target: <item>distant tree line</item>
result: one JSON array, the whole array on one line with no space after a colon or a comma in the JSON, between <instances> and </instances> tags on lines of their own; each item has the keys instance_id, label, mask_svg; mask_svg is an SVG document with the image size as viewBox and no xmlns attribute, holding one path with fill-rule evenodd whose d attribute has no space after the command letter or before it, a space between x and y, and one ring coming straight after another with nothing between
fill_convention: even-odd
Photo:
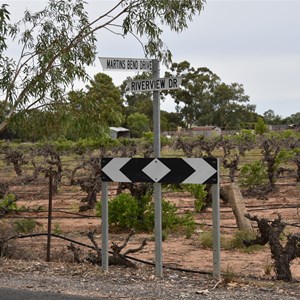
<instances>
[{"instance_id":1,"label":"distant tree line","mask_svg":"<svg viewBox=\"0 0 300 300\"><path fill-rule=\"evenodd\" d=\"M56 139L62 137L72 140L77 140L81 138L96 138L108 134L110 126L122 126L130 129L132 137L137 138L141 137L143 133L152 131L153 114L152 97L152 92L130 93L126 92L126 81L119 87L115 86L111 77L103 73L97 73L84 89L70 91L62 100L54 104L38 107L34 109L21 111L13 117L9 125L0 135L1 139L19 139L25 141L35 141L43 139ZM255 111L255 105L249 104L249 98L245 93L242 85L237 83L227 84L223 83L219 77L207 68L193 68L185 61L178 64L174 62L170 68L171 72L166 72L165 76L179 76L183 78L181 87L177 90L165 91L162 95L162 101L174 101L175 112L161 111L161 131L176 131L178 127L185 128L197 126L213 125L228 130L254 129L260 119L266 124L300 124L300 113L294 114L287 118L277 117L271 109L260 116ZM144 73L133 77L133 79L149 78L152 74ZM4 117L6 108L0 109L0 122Z\"/></svg>"}]
</instances>

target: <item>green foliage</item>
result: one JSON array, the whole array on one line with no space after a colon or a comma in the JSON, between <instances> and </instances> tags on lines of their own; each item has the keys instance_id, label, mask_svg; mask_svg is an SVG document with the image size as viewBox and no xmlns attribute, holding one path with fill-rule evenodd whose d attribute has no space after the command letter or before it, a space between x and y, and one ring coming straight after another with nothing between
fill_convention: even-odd
<instances>
[{"instance_id":1,"label":"green foliage","mask_svg":"<svg viewBox=\"0 0 300 300\"><path fill-rule=\"evenodd\" d=\"M135 113L130 115L127 120L127 123L129 130L130 128L131 136L135 138L139 138L142 137L143 133L148 132L150 129L150 122L148 118L145 114L142 114L137 112Z\"/></svg>"},{"instance_id":2,"label":"green foliage","mask_svg":"<svg viewBox=\"0 0 300 300\"><path fill-rule=\"evenodd\" d=\"M98 72L86 87L87 90L73 91L69 92L65 103L57 103L46 110L35 109L17 116L13 118L10 128L14 129L14 135L22 139L34 141L46 138L49 139L57 139L63 136L67 139L75 140L89 138L93 138L97 139L109 136L109 126L120 126L124 119L122 112L122 99L119 89L112 83L112 78L107 75Z\"/></svg>"},{"instance_id":3,"label":"green foliage","mask_svg":"<svg viewBox=\"0 0 300 300\"><path fill-rule=\"evenodd\" d=\"M272 125L285 124L281 122L283 121L282 120L280 116L279 115L275 115L274 111L270 109L263 113L263 115L264 119L267 124Z\"/></svg>"},{"instance_id":4,"label":"green foliage","mask_svg":"<svg viewBox=\"0 0 300 300\"><path fill-rule=\"evenodd\" d=\"M85 138L98 138L108 133L109 126L119 126L123 123L124 119L122 112L122 101L121 94L118 88L114 85L111 77L103 73L97 73L86 87L87 91L73 91L68 94L68 104L66 107L66 114L63 119L65 131L65 136L72 139Z\"/></svg>"},{"instance_id":5,"label":"green foliage","mask_svg":"<svg viewBox=\"0 0 300 300\"><path fill-rule=\"evenodd\" d=\"M250 240L255 238L256 236L254 232L246 231L236 231L233 238L228 239L223 236L221 236L221 247L227 250L237 250L249 253L261 249L261 246L259 246L255 245L250 247L246 247L243 242L245 240ZM212 249L213 247L213 238L212 231L206 231L200 234L200 244L202 248L207 249Z\"/></svg>"},{"instance_id":6,"label":"green foliage","mask_svg":"<svg viewBox=\"0 0 300 300\"><path fill-rule=\"evenodd\" d=\"M239 131L240 132L236 135L234 135L234 139L238 144L243 143L250 143L254 146L256 141L256 137L253 131L251 130L247 130L246 129Z\"/></svg>"},{"instance_id":7,"label":"green foliage","mask_svg":"<svg viewBox=\"0 0 300 300\"><path fill-rule=\"evenodd\" d=\"M129 194L122 193L117 196L108 202L108 223L111 225L121 229L128 229L137 228L139 224L138 216L139 214L139 208L137 200L133 196ZM101 203L99 203L96 208L98 215L102 216L101 215L101 211L102 207Z\"/></svg>"},{"instance_id":8,"label":"green foliage","mask_svg":"<svg viewBox=\"0 0 300 300\"><path fill-rule=\"evenodd\" d=\"M201 232L200 239L200 244L203 249L212 249L213 245L213 241L212 232L210 231L206 231L202 233Z\"/></svg>"},{"instance_id":9,"label":"green foliage","mask_svg":"<svg viewBox=\"0 0 300 300\"><path fill-rule=\"evenodd\" d=\"M5 122L0 124L0 132L17 111L32 108L32 98L35 104L43 104L47 95L54 102L59 102L63 99L65 91L65 87L73 83L75 79L86 79L86 74L85 69L86 65L91 65L95 58L96 51L95 46L95 37L91 29L85 9L82 1L61 1L58 3L54 1L49 1L48 6L40 12L32 13L26 10L23 19L19 22L15 24L7 24L6 30L6 34L9 34L14 42L13 45L20 45L20 57L14 61L13 59L4 56L0 57L3 70L0 90L4 91L4 102L12 104L13 108Z\"/></svg>"},{"instance_id":10,"label":"green foliage","mask_svg":"<svg viewBox=\"0 0 300 300\"><path fill-rule=\"evenodd\" d=\"M58 235L59 235L63 232L62 231L61 227L59 223L54 223L54 228L52 229L52 233Z\"/></svg>"},{"instance_id":11,"label":"green foliage","mask_svg":"<svg viewBox=\"0 0 300 300\"><path fill-rule=\"evenodd\" d=\"M259 146L262 150L263 157L263 161L266 165L267 169L269 185L271 189L275 188L276 175L281 163L285 163L289 158L291 154L289 151L284 150L289 150L293 148L295 144L295 139L294 139L292 131L288 130L283 132L273 132L267 133L259 137L260 146Z\"/></svg>"},{"instance_id":12,"label":"green foliage","mask_svg":"<svg viewBox=\"0 0 300 300\"><path fill-rule=\"evenodd\" d=\"M268 130L266 125L263 119L264 118L259 117L257 123L255 125L255 130L256 134L260 134L261 135L267 132Z\"/></svg>"},{"instance_id":13,"label":"green foliage","mask_svg":"<svg viewBox=\"0 0 300 300\"><path fill-rule=\"evenodd\" d=\"M201 125L212 124L223 128L236 129L240 129L240 123L253 121L255 106L245 103L249 101L249 96L246 95L242 84L234 83L228 85L222 82L219 76L205 67L197 68L191 67L189 62L185 61L178 63L173 63L171 67L171 72L166 72L164 77L175 76L183 77L181 88L165 92L172 96L177 105L177 109L181 114L186 123L187 127L194 125Z\"/></svg>"},{"instance_id":14,"label":"green foliage","mask_svg":"<svg viewBox=\"0 0 300 300\"><path fill-rule=\"evenodd\" d=\"M73 1L65 0L58 1L50 0L45 8L38 12L25 11L23 19L15 24L9 24L9 13L4 4L0 8L0 54L1 76L0 89L3 95L5 108L5 118L0 121L0 133L6 128L15 114L30 110L35 106L42 106L46 104L48 110L64 103L64 94L67 87L72 85L77 80L84 80L88 78L86 68L94 63L97 51L95 31L103 30L122 18L122 25L117 29L122 36L130 34L140 37L146 37L144 50L147 57L154 57L166 63L171 61L171 52L165 46L161 38L163 33L161 25L157 20L158 15L161 23L168 27L173 31L179 32L188 27L188 22L202 10L203 4L202 0L166 1L151 0L123 1L117 5L113 5L109 12L110 18L104 18L97 15L94 20L89 20L88 15L85 9L86 2L82 0ZM7 45L19 45L20 57L14 59L3 54L4 50L9 54L16 51L8 51ZM12 37L12 44L5 43L8 37ZM110 99L106 98L106 104L111 104ZM105 111L111 109L107 106Z\"/></svg>"},{"instance_id":15,"label":"green foliage","mask_svg":"<svg viewBox=\"0 0 300 300\"><path fill-rule=\"evenodd\" d=\"M5 214L13 211L17 211L18 209L15 198L16 197L12 194L8 194L2 199L0 199L0 212Z\"/></svg>"},{"instance_id":16,"label":"green foliage","mask_svg":"<svg viewBox=\"0 0 300 300\"><path fill-rule=\"evenodd\" d=\"M251 231L245 231L239 230L234 233L234 237L231 239L223 243L223 245L224 249L229 250L238 250L249 253L258 250L260 250L262 247L258 245L253 245L249 247L246 247L242 241L246 241L251 240L256 238L256 233Z\"/></svg>"},{"instance_id":17,"label":"green foliage","mask_svg":"<svg viewBox=\"0 0 300 300\"><path fill-rule=\"evenodd\" d=\"M239 184L240 182L241 186L246 188L250 190L265 186L268 182L268 177L266 168L262 162L260 161L255 161L253 162L242 166L239 179Z\"/></svg>"},{"instance_id":18,"label":"green foliage","mask_svg":"<svg viewBox=\"0 0 300 300\"><path fill-rule=\"evenodd\" d=\"M126 18L124 20L123 25L124 33L127 34L133 32L140 36L148 36L148 41L145 46L146 55L150 57L156 57L160 60L169 61L171 60L171 52L163 47L164 43L161 39L162 31L161 24L168 26L172 31L179 32L188 27L187 21L192 20L193 16L199 14L203 7L203 1L201 0L172 1L160 0L153 0L147 1L139 0L132 3L134 1L127 1L131 7ZM159 16L159 22L157 22L157 16Z\"/></svg>"},{"instance_id":19,"label":"green foliage","mask_svg":"<svg viewBox=\"0 0 300 300\"><path fill-rule=\"evenodd\" d=\"M15 222L15 226L16 232L21 233L29 233L34 231L36 227L36 221L32 219L21 219Z\"/></svg>"},{"instance_id":20,"label":"green foliage","mask_svg":"<svg viewBox=\"0 0 300 300\"><path fill-rule=\"evenodd\" d=\"M53 141L43 140L31 145L31 148L36 149L42 149L45 147L49 146L53 147L56 151L61 152L69 151L75 153L82 154L88 151L97 149L105 147L107 149L114 148L120 145L120 140L113 140L107 137L94 138L80 139L76 141L69 140L63 137Z\"/></svg>"},{"instance_id":21,"label":"green foliage","mask_svg":"<svg viewBox=\"0 0 300 300\"><path fill-rule=\"evenodd\" d=\"M122 193L109 201L108 208L109 220L109 224L119 229L131 229L133 228L137 230L153 231L155 223L154 217L155 215L154 206L154 202L150 196L146 195L138 200L130 194ZM191 214L186 214L182 217L177 215L177 209L175 205L162 198L162 229L166 231L173 230L177 227L184 228L186 231L195 229L195 222ZM98 202L96 206L96 211L98 216L101 216L102 203Z\"/></svg>"},{"instance_id":22,"label":"green foliage","mask_svg":"<svg viewBox=\"0 0 300 300\"><path fill-rule=\"evenodd\" d=\"M183 227L184 232L187 239L191 238L191 237L194 232L196 227L196 223L193 214L189 211L188 210L180 220L180 226Z\"/></svg>"},{"instance_id":23,"label":"green foliage","mask_svg":"<svg viewBox=\"0 0 300 300\"><path fill-rule=\"evenodd\" d=\"M165 200L166 199L162 199L162 228L163 230L170 229L174 229L174 227L180 223L180 218L176 215L177 209L175 205L170 202ZM144 216L144 223L143 225L146 231L152 231L154 228L155 211L154 208L154 201L150 201L146 207L145 209Z\"/></svg>"},{"instance_id":24,"label":"green foliage","mask_svg":"<svg viewBox=\"0 0 300 300\"><path fill-rule=\"evenodd\" d=\"M142 138L145 142L153 144L154 142L154 133L149 131L150 132L144 132L142 136Z\"/></svg>"},{"instance_id":25,"label":"green foliage","mask_svg":"<svg viewBox=\"0 0 300 300\"><path fill-rule=\"evenodd\" d=\"M199 184L187 184L183 186L187 191L191 193L191 194L195 199L195 212L199 213L200 212L207 206L206 199L208 193L207 192L205 189L205 185Z\"/></svg>"}]
</instances>

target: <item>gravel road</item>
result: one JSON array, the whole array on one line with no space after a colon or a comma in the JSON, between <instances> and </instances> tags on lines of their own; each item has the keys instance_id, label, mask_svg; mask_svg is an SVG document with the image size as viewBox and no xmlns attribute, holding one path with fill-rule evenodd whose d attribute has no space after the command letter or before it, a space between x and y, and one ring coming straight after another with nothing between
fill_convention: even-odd
<instances>
[{"instance_id":1,"label":"gravel road","mask_svg":"<svg viewBox=\"0 0 300 300\"><path fill-rule=\"evenodd\" d=\"M54 292L62 294L109 299L163 299L167 300L182 299L187 299L191 300L196 299L227 299L238 300L245 299L252 300L256 299L260 300L264 299L281 300L296 300L300 299L300 284L295 282L293 283L287 283L270 280L263 280L244 278L233 278L229 283L224 277L219 283L209 275L197 274L168 270L164 270L164 274L163 278L157 278L154 274L154 269L140 265L137 269L127 269L120 267L110 267L109 273L104 273L97 266L60 263L48 263L40 261L21 261L4 259L0 259L0 288L7 288L22 289L34 291Z\"/></svg>"}]
</instances>

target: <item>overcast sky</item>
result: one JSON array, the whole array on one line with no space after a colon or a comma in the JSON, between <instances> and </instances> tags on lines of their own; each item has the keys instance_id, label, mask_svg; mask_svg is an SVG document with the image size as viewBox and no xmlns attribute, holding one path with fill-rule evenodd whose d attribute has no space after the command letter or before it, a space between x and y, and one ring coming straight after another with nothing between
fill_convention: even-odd
<instances>
[{"instance_id":1,"label":"overcast sky","mask_svg":"<svg viewBox=\"0 0 300 300\"><path fill-rule=\"evenodd\" d=\"M246 94L250 96L250 103L256 105L256 112L262 114L271 108L277 115L285 117L300 111L300 1L253 1L238 0L234 1L220 0L207 0L203 10L183 33L177 34L165 31L164 40L173 54L173 62L189 61L194 68L207 67L219 76L223 82L229 84L235 82L243 84ZM130 37L124 39L106 31L97 33L98 41L97 49L99 56L140 58L144 56L142 48L134 38ZM13 19L20 19L25 8L35 12L45 6L46 0L33 0L29 1L19 0L0 0L0 4L9 3ZM104 12L118 1L92 0L86 0L87 6L91 19ZM112 77L117 86L128 76L134 76L133 72L104 72ZM104 71L98 60L94 67L88 69L91 75ZM174 111L174 104L169 99L166 103L162 103L162 109ZM163 76L165 70L162 66L161 75Z\"/></svg>"}]
</instances>

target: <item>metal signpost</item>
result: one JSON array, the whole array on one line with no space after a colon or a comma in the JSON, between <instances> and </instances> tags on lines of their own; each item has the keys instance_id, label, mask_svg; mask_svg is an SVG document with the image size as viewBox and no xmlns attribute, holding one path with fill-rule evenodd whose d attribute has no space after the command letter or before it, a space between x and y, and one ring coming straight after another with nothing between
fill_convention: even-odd
<instances>
[{"instance_id":1,"label":"metal signpost","mask_svg":"<svg viewBox=\"0 0 300 300\"><path fill-rule=\"evenodd\" d=\"M215 277L220 278L220 226L219 222L220 218L219 197L219 160L213 157L197 158L153 158L101 158L101 178L103 183L114 182L151 182L155 185L161 185L161 183L199 184L212 184L213 212L213 273ZM157 258L155 262L157 275L161 276L162 269L160 252L156 248L161 246L159 242L155 249ZM106 240L103 245L108 245ZM107 216L107 210L103 216ZM160 237L161 231L158 233ZM158 227L162 224L157 224ZM155 239L158 237L155 234ZM103 203L102 208L105 207ZM157 218L156 211L155 218Z\"/></svg>"},{"instance_id":2,"label":"metal signpost","mask_svg":"<svg viewBox=\"0 0 300 300\"><path fill-rule=\"evenodd\" d=\"M155 268L157 276L162 277L162 212L161 189L161 183L192 183L201 184L208 183L212 184L213 210L213 276L220 279L220 218L219 195L219 161L215 158L160 158L160 90L178 89L181 83L181 77L160 78L159 62L156 60L129 58L118 58L100 57L100 61L104 70L152 71L153 78L142 80L129 80L127 84L127 88L131 93L153 91L153 112L154 154L155 158L102 158L101 162L102 176L101 174L102 184L102 270L108 271L108 182L153 182L154 189L155 211Z\"/></svg>"}]
</instances>

